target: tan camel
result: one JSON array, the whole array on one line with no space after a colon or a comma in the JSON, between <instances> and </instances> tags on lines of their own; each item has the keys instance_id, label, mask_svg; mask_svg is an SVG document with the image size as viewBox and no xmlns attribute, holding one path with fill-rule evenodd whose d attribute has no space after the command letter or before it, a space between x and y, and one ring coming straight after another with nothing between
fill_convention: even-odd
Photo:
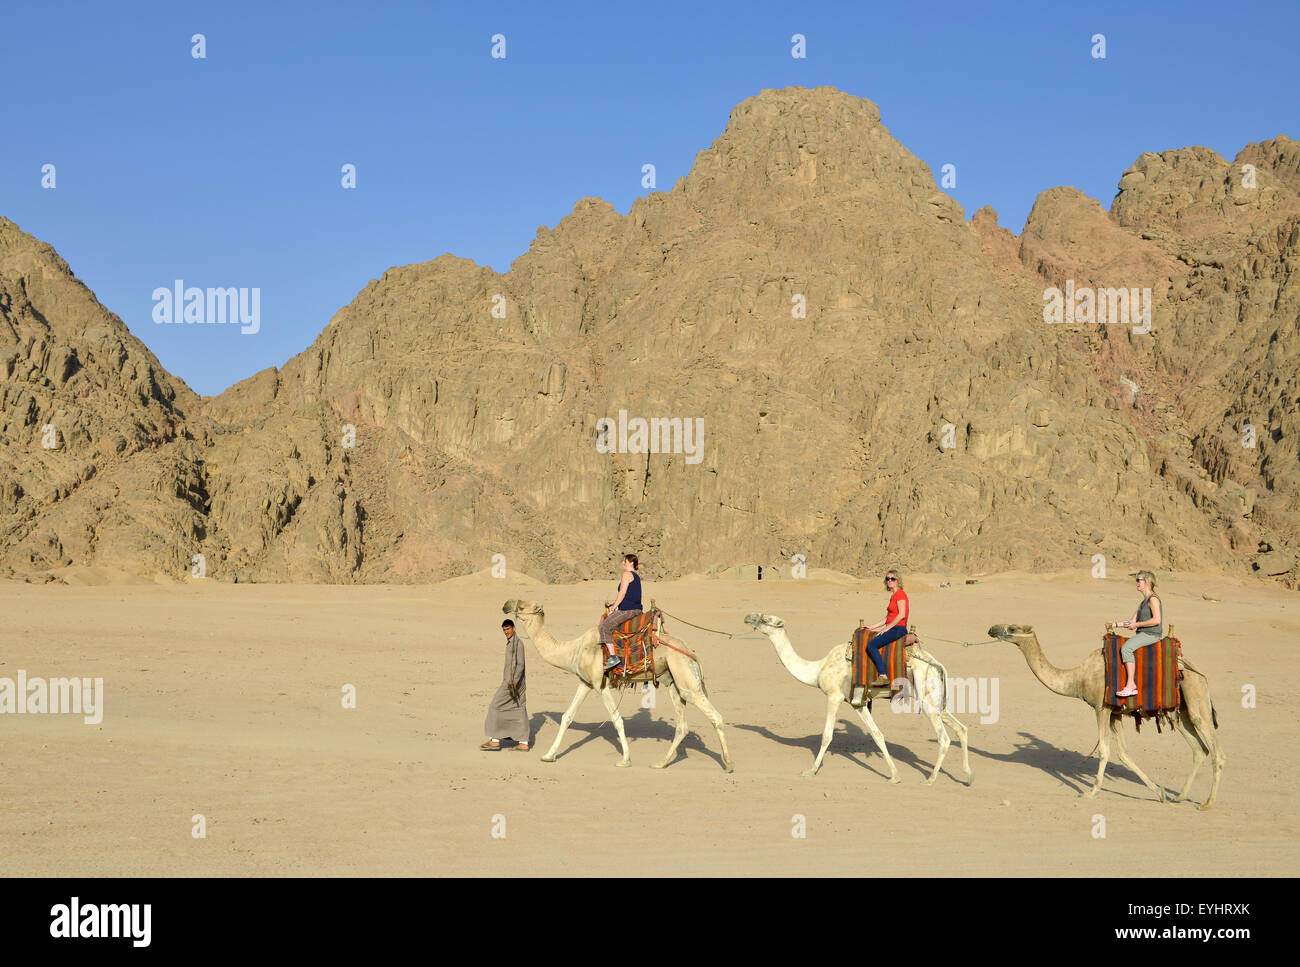
<instances>
[{"instance_id":1,"label":"tan camel","mask_svg":"<svg viewBox=\"0 0 1300 967\"><path fill-rule=\"evenodd\" d=\"M841 703L849 700L852 671L849 644L837 645L819 661L805 660L796 653L781 618L771 615L751 613L744 619L745 623L766 635L773 644L785 668L800 682L820 689L827 699L827 715L820 748L813 766L803 774L810 776L817 773L833 736L837 713ZM939 743L939 754L926 784L934 784L951 741L943 723L951 724L960 739L968 786L974 781L969 759L967 727L947 711L946 668L918 645L909 645L906 651L909 683L934 729ZM867 708L854 708L878 746L890 770L890 783L899 782L897 770L887 750L883 735Z\"/></svg>"},{"instance_id":2,"label":"tan camel","mask_svg":"<svg viewBox=\"0 0 1300 967\"><path fill-rule=\"evenodd\" d=\"M543 762L553 762L564 735L580 705L590 692L598 691L617 732L622 751L621 768L630 766L629 749L616 697L617 691L609 686L603 673L603 660L598 629L593 627L577 638L566 642L558 642L546 628L543 608L538 603L513 599L503 604L503 612L516 615L523 623L538 652L548 663L578 676L579 684L573 700L563 715L554 743L542 758ZM735 769L723 733L723 718L708 699L699 662L687 653L686 645L675 637L660 633L660 641L672 647L661 646L654 651L655 673L661 681L665 680L676 714L676 732L666 756L652 768L664 768L674 759L678 748L687 733L686 702L693 704L707 716L714 726L720 743L725 771L729 773Z\"/></svg>"},{"instance_id":3,"label":"tan camel","mask_svg":"<svg viewBox=\"0 0 1300 967\"><path fill-rule=\"evenodd\" d=\"M1101 788L1112 742L1119 760L1130 769L1155 793L1159 801L1165 801L1165 790L1151 781L1128 755L1122 733L1123 713L1104 705L1105 668L1102 650L1098 648L1087 656L1081 665L1071 669L1059 669L1046 660L1032 626L999 623L988 630L990 638L1005 640L1017 645L1035 676L1054 693L1082 700L1094 709L1097 717L1100 763L1095 784L1082 796L1093 799ZM1183 675L1178 713L1171 722L1190 744L1193 760L1192 769L1175 801L1183 801L1189 793L1193 782L1207 755L1213 758L1213 780L1208 800L1198 808L1203 810L1211 808L1219 785L1224 759L1215 731L1218 724L1209 691L1208 678L1182 657Z\"/></svg>"}]
</instances>

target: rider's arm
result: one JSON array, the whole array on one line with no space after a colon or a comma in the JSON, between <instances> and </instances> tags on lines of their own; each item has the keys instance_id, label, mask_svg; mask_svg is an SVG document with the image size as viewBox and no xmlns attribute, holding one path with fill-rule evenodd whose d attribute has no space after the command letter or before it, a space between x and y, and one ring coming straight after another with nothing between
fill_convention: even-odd
<instances>
[{"instance_id":1,"label":"rider's arm","mask_svg":"<svg viewBox=\"0 0 1300 967\"><path fill-rule=\"evenodd\" d=\"M619 606L625 595L626 591L631 579L630 573L625 572L621 580L618 593L612 605L612 610L619 610Z\"/></svg>"}]
</instances>

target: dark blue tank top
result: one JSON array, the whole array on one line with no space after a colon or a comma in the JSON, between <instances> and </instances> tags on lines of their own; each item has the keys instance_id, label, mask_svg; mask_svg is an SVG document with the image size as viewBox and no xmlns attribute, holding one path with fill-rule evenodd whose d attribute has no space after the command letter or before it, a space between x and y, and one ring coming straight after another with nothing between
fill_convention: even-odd
<instances>
[{"instance_id":1,"label":"dark blue tank top","mask_svg":"<svg viewBox=\"0 0 1300 967\"><path fill-rule=\"evenodd\" d=\"M623 599L619 606L619 610L626 611L643 610L641 599L641 586L639 575L634 571L632 575L632 579L627 588Z\"/></svg>"}]
</instances>

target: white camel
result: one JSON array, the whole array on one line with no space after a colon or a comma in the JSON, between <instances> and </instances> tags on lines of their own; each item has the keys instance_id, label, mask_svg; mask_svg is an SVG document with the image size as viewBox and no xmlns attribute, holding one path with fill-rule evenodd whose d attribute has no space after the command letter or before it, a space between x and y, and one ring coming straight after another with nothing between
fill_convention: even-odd
<instances>
[{"instance_id":1,"label":"white camel","mask_svg":"<svg viewBox=\"0 0 1300 967\"><path fill-rule=\"evenodd\" d=\"M836 645L819 661L805 660L796 653L780 617L751 612L744 622L770 638L787 670L803 684L819 688L827 698L827 711L821 746L813 766L803 774L810 776L817 773L831 741L840 703L849 701L852 669L849 643ZM973 774L969 760L967 727L947 711L947 672L942 664L918 645L914 644L906 647L906 668L914 699L929 718L939 743L938 756L926 785L935 783L951 740L943 724L950 724L960 739L968 786L973 782ZM887 750L883 735L866 707L855 708L879 748L890 771L890 783L899 781L896 767Z\"/></svg>"},{"instance_id":2,"label":"white camel","mask_svg":"<svg viewBox=\"0 0 1300 967\"><path fill-rule=\"evenodd\" d=\"M598 629L594 627L575 639L560 643L546 628L543 607L534 602L512 599L503 604L503 612L516 615L523 623L538 652L549 663L579 677L578 689L570 705L563 715L554 743L542 758L543 762L553 762L564 735L581 703L593 691L598 691L617 732L622 751L621 768L630 766L629 748L616 698L617 690L610 687L603 671L603 658ZM724 719L707 698L700 665L681 640L660 632L661 646L654 650L654 664L658 680L665 682L676 713L676 732L666 756L652 768L664 768L674 759L678 748L687 733L686 702L693 704L707 716L715 728L721 746L724 769L729 773L735 768L723 734Z\"/></svg>"}]
</instances>

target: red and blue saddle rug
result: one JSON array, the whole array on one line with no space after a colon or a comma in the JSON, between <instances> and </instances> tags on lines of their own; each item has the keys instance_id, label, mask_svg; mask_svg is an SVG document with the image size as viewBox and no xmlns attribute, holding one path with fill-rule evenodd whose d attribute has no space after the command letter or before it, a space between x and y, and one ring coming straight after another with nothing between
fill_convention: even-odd
<instances>
[{"instance_id":1,"label":"red and blue saddle rug","mask_svg":"<svg viewBox=\"0 0 1300 967\"><path fill-rule=\"evenodd\" d=\"M618 685L635 681L654 680L654 649L658 644L656 629L657 610L651 610L627 619L614 630L612 635L614 642L613 653L622 659L622 664L607 672L611 684Z\"/></svg>"},{"instance_id":2,"label":"red and blue saddle rug","mask_svg":"<svg viewBox=\"0 0 1300 967\"><path fill-rule=\"evenodd\" d=\"M1181 646L1179 639L1166 637L1151 645L1139 648L1134 652L1136 695L1118 699L1114 695L1123 688L1125 675L1121 652L1124 638L1114 633L1104 634L1102 650L1105 662L1105 685L1104 704L1122 711L1148 714L1177 709L1180 703L1182 673L1177 664Z\"/></svg>"},{"instance_id":3,"label":"red and blue saddle rug","mask_svg":"<svg viewBox=\"0 0 1300 967\"><path fill-rule=\"evenodd\" d=\"M858 628L853 631L850 643L853 672L850 688L850 696L855 686L867 686L877 675L876 669L866 649L867 642L874 638L875 633L867 628ZM905 636L886 645L883 654L885 659L886 675L891 684L907 677L906 656L906 641L909 636Z\"/></svg>"}]
</instances>

